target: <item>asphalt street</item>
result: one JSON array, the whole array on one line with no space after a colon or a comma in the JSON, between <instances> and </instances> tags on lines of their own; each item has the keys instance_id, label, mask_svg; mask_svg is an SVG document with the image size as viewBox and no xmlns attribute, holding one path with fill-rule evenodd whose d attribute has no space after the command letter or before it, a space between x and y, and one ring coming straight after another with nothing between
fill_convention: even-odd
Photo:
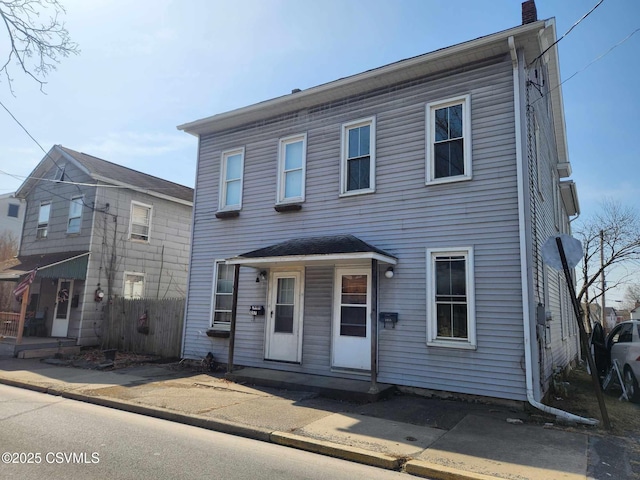
<instances>
[{"instance_id":1,"label":"asphalt street","mask_svg":"<svg viewBox=\"0 0 640 480\"><path fill-rule=\"evenodd\" d=\"M249 439L220 433L31 391L0 385L0 478L41 479L170 479L315 479L400 479L415 478L404 474L380 469Z\"/></svg>"}]
</instances>

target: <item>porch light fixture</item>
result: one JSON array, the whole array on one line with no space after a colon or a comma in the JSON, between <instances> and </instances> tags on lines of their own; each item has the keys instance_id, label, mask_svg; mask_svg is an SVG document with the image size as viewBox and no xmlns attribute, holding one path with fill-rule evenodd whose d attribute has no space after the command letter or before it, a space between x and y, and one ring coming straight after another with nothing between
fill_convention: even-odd
<instances>
[{"instance_id":1,"label":"porch light fixture","mask_svg":"<svg viewBox=\"0 0 640 480\"><path fill-rule=\"evenodd\" d=\"M393 267L388 267L384 274L386 278L392 278L394 275L394 271Z\"/></svg>"},{"instance_id":2,"label":"porch light fixture","mask_svg":"<svg viewBox=\"0 0 640 480\"><path fill-rule=\"evenodd\" d=\"M258 283L262 280L263 281L265 281L267 277L267 273L265 270L261 270L263 271L260 271L259 275L256 279L256 283Z\"/></svg>"}]
</instances>

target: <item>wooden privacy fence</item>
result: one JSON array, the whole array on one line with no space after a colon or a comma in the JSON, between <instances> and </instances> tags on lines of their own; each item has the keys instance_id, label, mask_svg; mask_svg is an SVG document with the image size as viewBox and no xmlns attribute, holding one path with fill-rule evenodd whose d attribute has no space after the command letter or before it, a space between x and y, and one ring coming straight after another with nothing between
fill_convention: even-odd
<instances>
[{"instance_id":1,"label":"wooden privacy fence","mask_svg":"<svg viewBox=\"0 0 640 480\"><path fill-rule=\"evenodd\" d=\"M153 299L130 299L116 298L112 304L106 306L103 327L103 340L102 345L104 349L116 349L123 352L132 352L140 354L158 355L164 358L179 357L181 353L181 343L186 299L181 298L157 300Z\"/></svg>"}]
</instances>

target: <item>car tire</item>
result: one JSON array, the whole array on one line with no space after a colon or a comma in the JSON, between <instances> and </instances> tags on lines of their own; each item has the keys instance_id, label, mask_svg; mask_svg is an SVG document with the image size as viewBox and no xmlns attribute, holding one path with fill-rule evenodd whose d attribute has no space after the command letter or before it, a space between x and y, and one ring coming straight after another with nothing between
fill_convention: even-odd
<instances>
[{"instance_id":1,"label":"car tire","mask_svg":"<svg viewBox=\"0 0 640 480\"><path fill-rule=\"evenodd\" d=\"M633 372L629 366L626 366L624 370L623 379L628 398L630 402L636 403L640 403L640 389L638 385L638 382Z\"/></svg>"}]
</instances>

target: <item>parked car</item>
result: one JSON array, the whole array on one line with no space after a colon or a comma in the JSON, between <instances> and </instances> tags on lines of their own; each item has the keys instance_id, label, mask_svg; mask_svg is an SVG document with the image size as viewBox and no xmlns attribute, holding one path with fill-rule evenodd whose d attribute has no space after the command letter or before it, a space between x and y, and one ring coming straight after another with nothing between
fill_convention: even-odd
<instances>
[{"instance_id":1,"label":"parked car","mask_svg":"<svg viewBox=\"0 0 640 480\"><path fill-rule=\"evenodd\" d=\"M600 324L595 324L591 338L597 368L601 378L606 375L614 359L618 362L626 391L630 401L640 404L640 389L638 383L640 376L640 320L630 320L617 324L605 338Z\"/></svg>"}]
</instances>

